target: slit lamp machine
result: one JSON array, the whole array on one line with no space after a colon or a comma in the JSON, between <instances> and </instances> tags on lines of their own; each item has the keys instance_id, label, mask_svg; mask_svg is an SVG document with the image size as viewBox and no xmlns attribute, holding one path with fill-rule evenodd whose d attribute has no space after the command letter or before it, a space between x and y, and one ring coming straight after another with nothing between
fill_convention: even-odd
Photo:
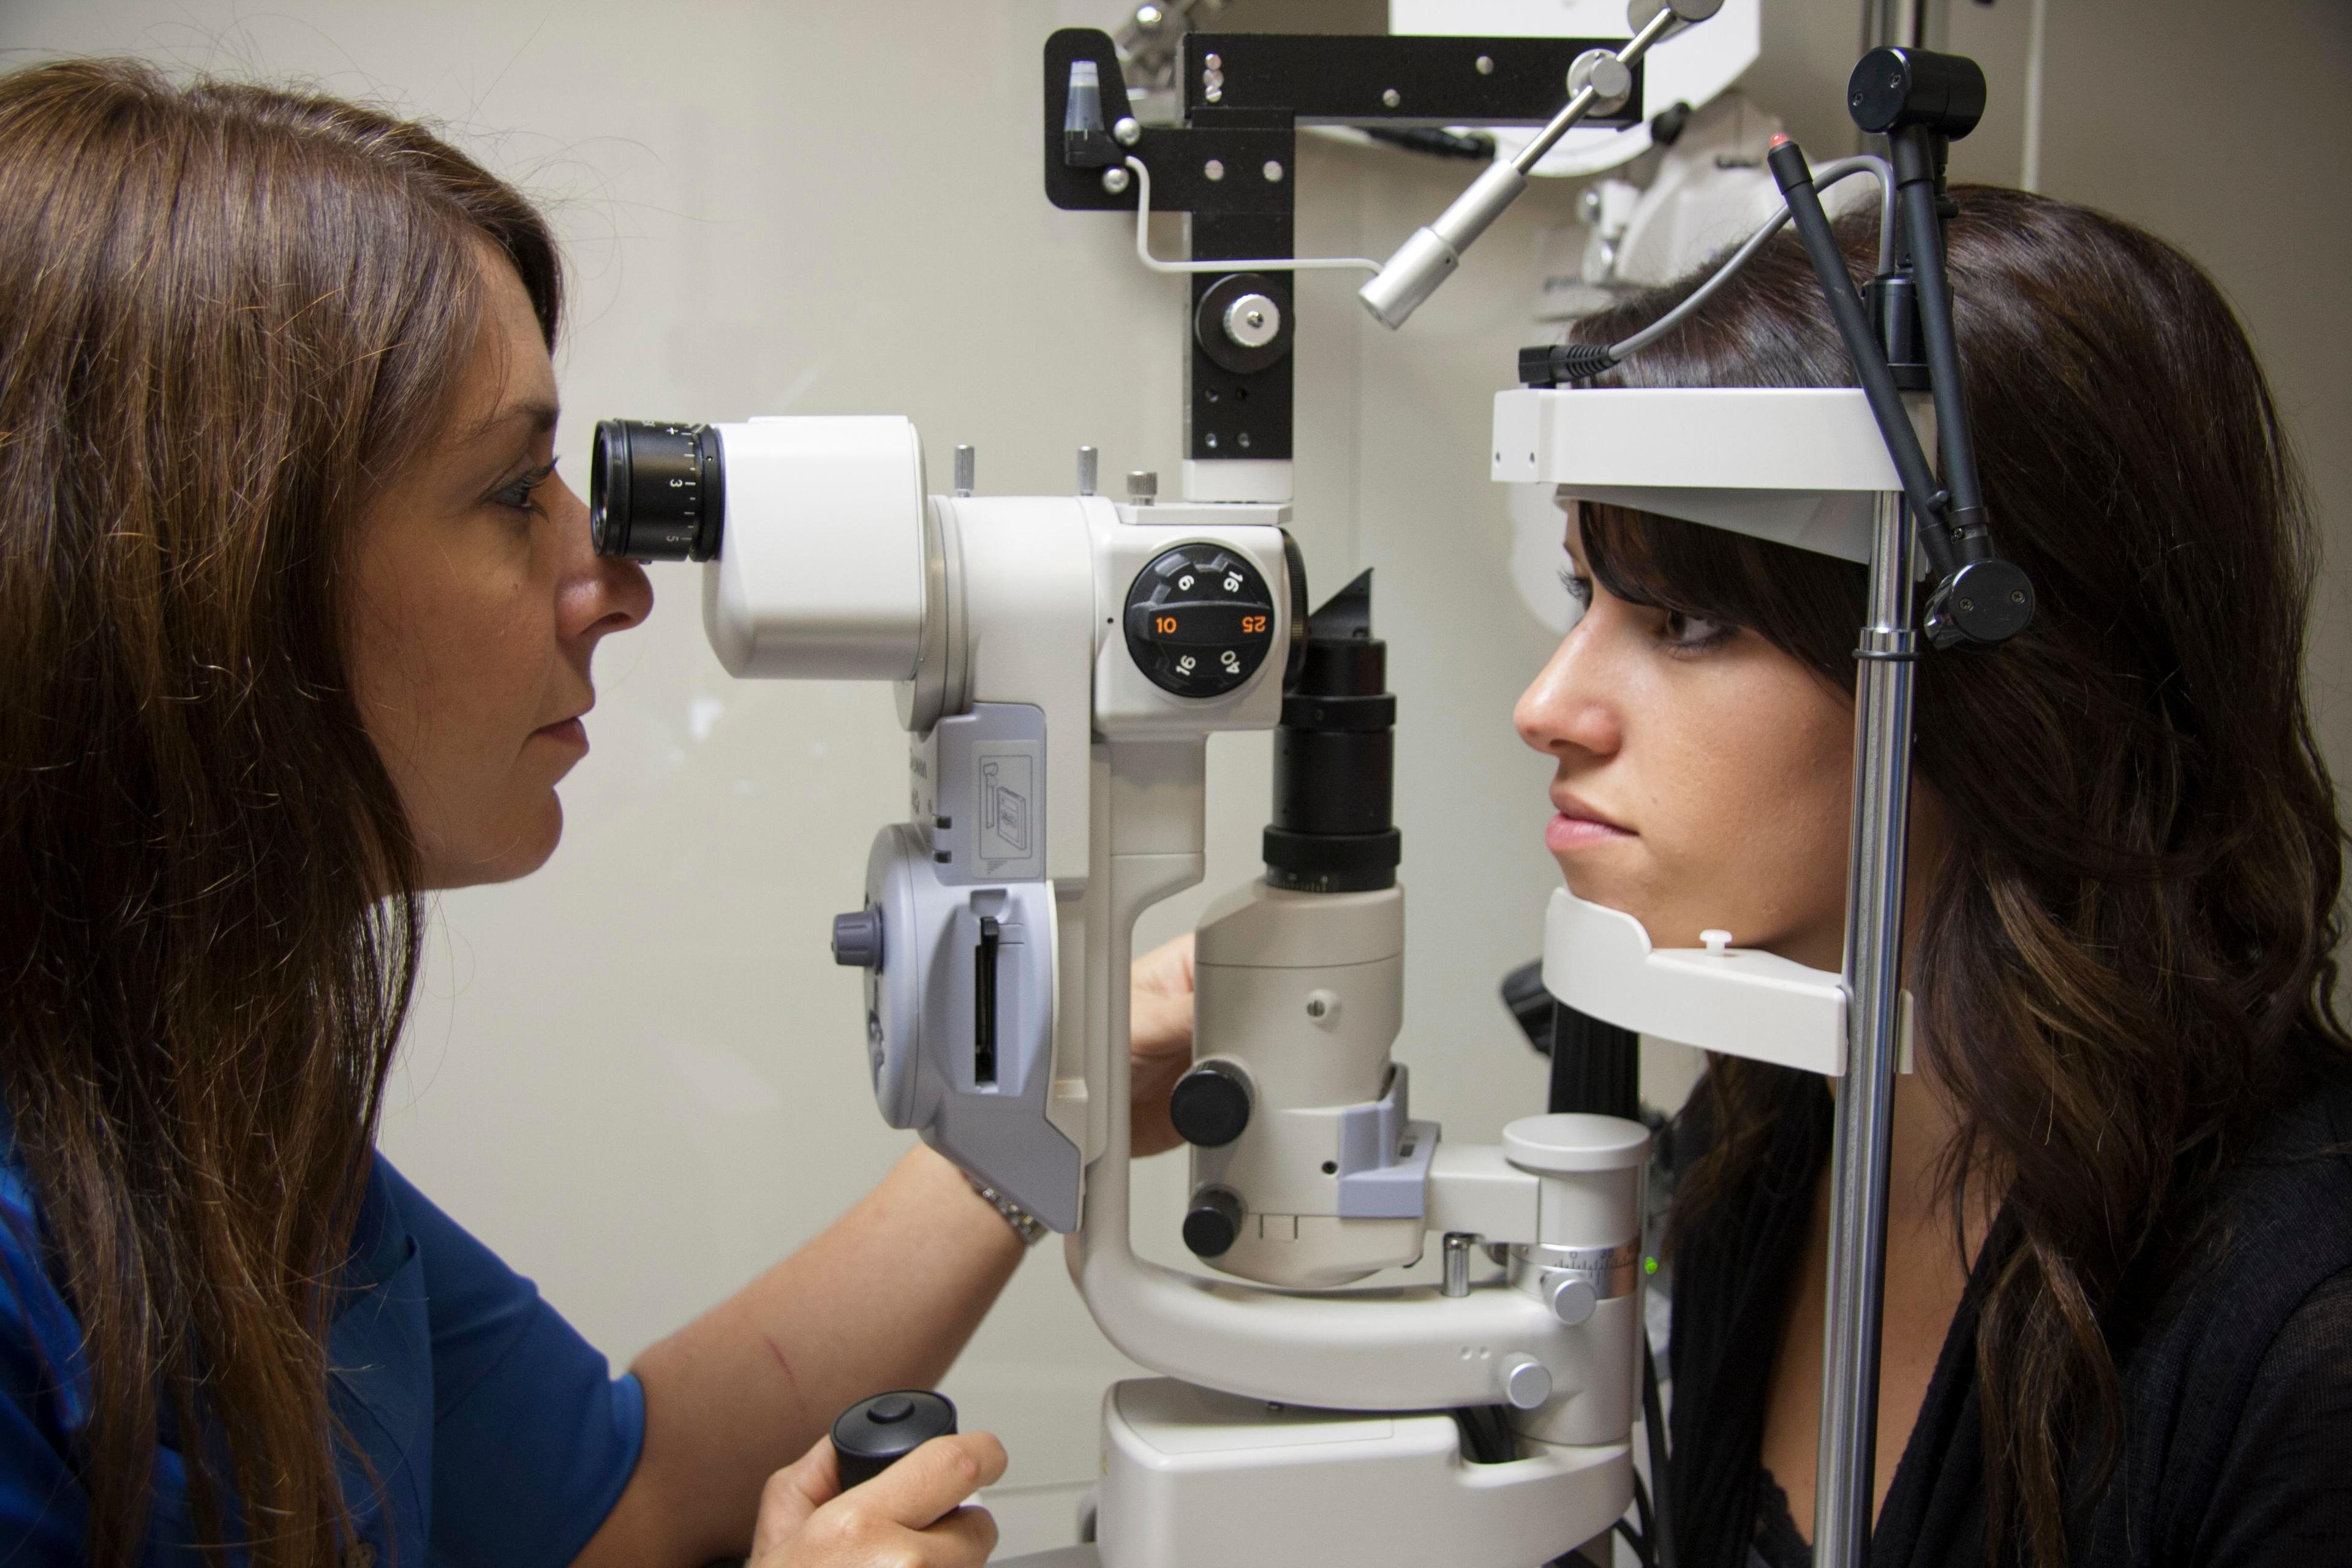
<instances>
[{"instance_id":1,"label":"slit lamp machine","mask_svg":"<svg viewBox=\"0 0 2352 1568\"><path fill-rule=\"evenodd\" d=\"M1294 1568L1297 1563L1532 1568L1609 1534L1634 1500L1632 1425L1645 1398L1641 1239L1648 1139L1630 1094L1638 1032L1843 1078L1833 1153L1832 1259L1815 1545L1824 1565L1858 1566L1868 1543L1889 1100L1907 1024L1897 973L1914 661L2002 641L2032 616L2032 585L1992 551L1961 401L1939 216L1945 147L1982 112L1983 76L1964 58L1875 49L1855 68L1849 107L1889 153L1813 167L1784 139L1769 159L1786 204L1716 275L1793 221L1856 369L1856 388L1630 390L1580 386L1706 306L1712 286L1624 343L1530 348L1493 410L1492 477L1769 538L1866 564L1871 592L1856 649L1855 785L1844 965L1832 974L1729 943L1658 951L1633 918L1555 891L1544 931L1543 979L1610 1093L1508 1124L1498 1145L1457 1144L1412 1112L1407 1070L1389 1058L1401 1021L1405 916L1391 793L1395 716L1366 574L1310 610L1306 563L1289 537L1296 272L1355 267L1369 311L1402 328L1572 126L1640 123L1643 55L1722 0L1638 0L1624 39L1187 34L1175 64L1181 123L1139 124L1108 35L1066 28L1044 45L1045 195L1060 208L1133 214L1142 264L1190 277L1184 465L1175 498L1137 476L1124 502L1098 494L1090 448L1070 496L981 496L964 447L948 493L932 493L918 432L898 416L789 416L711 425L610 420L598 426L590 500L597 550L611 556L699 563L709 643L738 678L890 681L910 737L908 815L875 838L860 907L835 922L835 956L864 972L865 1042L880 1110L1057 1233L1087 1309L1117 1348L1159 1373L1108 1391L1095 1540L1029 1561L1037 1568ZM1182 1237L1205 1271L1175 1271L1138 1256L1129 1224L1129 971L1138 915L1204 876L1204 743L1213 731L1272 728L1276 745L1265 876L1216 902L1198 925L1196 1057L1171 1107L1192 1164ZM1385 262L1293 256L1295 134L1309 124L1541 126ZM1880 275L1858 293L1834 246L1818 188L1860 174L1881 187ZM868 1438L940 1431L944 1401L897 1394L843 1417ZM1154 258L1144 227L1150 210L1190 214L1190 257ZM1440 1284L1342 1289L1419 1258L1437 1237ZM1640 1555L1673 1561L1663 1497ZM1649 1468L1666 1474L1653 1385ZM1915 626L1916 562L1936 583Z\"/></svg>"}]
</instances>

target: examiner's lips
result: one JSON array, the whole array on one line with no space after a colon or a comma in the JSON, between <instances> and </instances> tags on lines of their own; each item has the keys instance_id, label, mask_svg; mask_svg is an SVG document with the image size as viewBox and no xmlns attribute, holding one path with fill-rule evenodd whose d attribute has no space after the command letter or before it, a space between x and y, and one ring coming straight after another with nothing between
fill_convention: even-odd
<instances>
[{"instance_id":1,"label":"examiner's lips","mask_svg":"<svg viewBox=\"0 0 2352 1568\"><path fill-rule=\"evenodd\" d=\"M539 728L533 731L534 737L549 739L562 744L575 746L583 751L589 749L589 742L583 724L579 716Z\"/></svg>"},{"instance_id":2,"label":"examiner's lips","mask_svg":"<svg viewBox=\"0 0 2352 1568\"><path fill-rule=\"evenodd\" d=\"M1546 826L1546 847L1554 853L1563 853L1630 839L1638 835L1611 820L1573 796L1555 795L1556 815Z\"/></svg>"}]
</instances>

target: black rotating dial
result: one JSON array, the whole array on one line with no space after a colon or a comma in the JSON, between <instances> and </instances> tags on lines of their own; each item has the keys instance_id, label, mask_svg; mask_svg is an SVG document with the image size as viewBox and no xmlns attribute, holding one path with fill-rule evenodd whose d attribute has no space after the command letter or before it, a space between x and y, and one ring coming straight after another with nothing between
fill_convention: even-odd
<instances>
[{"instance_id":1,"label":"black rotating dial","mask_svg":"<svg viewBox=\"0 0 2352 1568\"><path fill-rule=\"evenodd\" d=\"M1153 560L1131 584L1126 602L1125 636L1131 657L1148 678L1162 689L1181 697L1204 699L1225 695L1248 682L1273 645L1276 616L1273 593L1253 563L1240 552L1217 544L1200 542L1176 546Z\"/></svg>"}]
</instances>

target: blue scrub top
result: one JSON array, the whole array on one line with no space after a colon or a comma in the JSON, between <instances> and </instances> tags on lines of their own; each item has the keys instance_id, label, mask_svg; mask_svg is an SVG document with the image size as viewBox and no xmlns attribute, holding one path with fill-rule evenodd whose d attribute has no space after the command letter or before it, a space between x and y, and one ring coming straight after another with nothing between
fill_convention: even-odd
<instances>
[{"instance_id":1,"label":"blue scrub top","mask_svg":"<svg viewBox=\"0 0 2352 1568\"><path fill-rule=\"evenodd\" d=\"M329 1346L331 1406L359 1451L341 1463L345 1498L377 1568L560 1568L577 1555L626 1487L642 1445L645 1403L635 1376L612 1379L607 1361L539 1297L538 1290L426 1199L379 1155L374 1160ZM89 1502L76 1469L78 1438L88 1419L89 1390L79 1324L41 1260L37 1207L14 1152L0 1142L0 1563L12 1568L81 1568ZM166 1415L143 1568L196 1568L184 1467Z\"/></svg>"}]
</instances>

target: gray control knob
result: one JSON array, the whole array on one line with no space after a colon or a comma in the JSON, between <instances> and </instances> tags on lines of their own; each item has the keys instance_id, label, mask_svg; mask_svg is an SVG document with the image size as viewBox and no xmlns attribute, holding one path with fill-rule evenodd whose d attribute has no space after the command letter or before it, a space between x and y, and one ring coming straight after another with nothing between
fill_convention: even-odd
<instances>
[{"instance_id":1,"label":"gray control knob","mask_svg":"<svg viewBox=\"0 0 2352 1568\"><path fill-rule=\"evenodd\" d=\"M833 923L832 951L836 964L878 971L884 963L884 928L882 912L870 906L861 911L835 916Z\"/></svg>"},{"instance_id":2,"label":"gray control knob","mask_svg":"<svg viewBox=\"0 0 2352 1568\"><path fill-rule=\"evenodd\" d=\"M1171 1121L1178 1134L1195 1146L1210 1148L1223 1147L1237 1140L1249 1124L1254 1099L1245 1074L1232 1063L1213 1060L1197 1065L1180 1080L1172 1091L1170 1106Z\"/></svg>"},{"instance_id":3,"label":"gray control knob","mask_svg":"<svg viewBox=\"0 0 2352 1568\"><path fill-rule=\"evenodd\" d=\"M1503 1403L1517 1410L1533 1410L1543 1405L1551 1395L1553 1381L1549 1369L1530 1355L1517 1353L1507 1358L1498 1368L1498 1383Z\"/></svg>"},{"instance_id":4,"label":"gray control knob","mask_svg":"<svg viewBox=\"0 0 2352 1568\"><path fill-rule=\"evenodd\" d=\"M1190 1250L1206 1260L1224 1255L1238 1238L1245 1212L1240 1197L1227 1188L1213 1185L1203 1187L1194 1194L1182 1226L1182 1238Z\"/></svg>"},{"instance_id":5,"label":"gray control knob","mask_svg":"<svg viewBox=\"0 0 2352 1568\"><path fill-rule=\"evenodd\" d=\"M1584 1323L1593 1316L1599 1299L1593 1284L1580 1275L1562 1273L1546 1281L1543 1289L1545 1303L1556 1318L1565 1325L1572 1327Z\"/></svg>"}]
</instances>

